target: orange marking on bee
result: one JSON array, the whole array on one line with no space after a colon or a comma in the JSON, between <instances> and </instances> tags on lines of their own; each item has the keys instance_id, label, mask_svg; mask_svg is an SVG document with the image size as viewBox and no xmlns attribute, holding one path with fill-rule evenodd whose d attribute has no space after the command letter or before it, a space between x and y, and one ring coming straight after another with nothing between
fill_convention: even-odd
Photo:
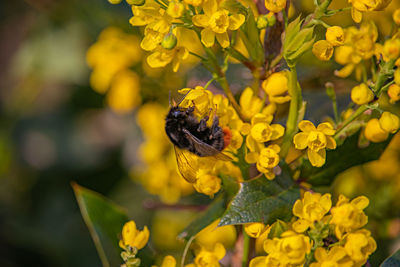
<instances>
[{"instance_id":1,"label":"orange marking on bee","mask_svg":"<svg viewBox=\"0 0 400 267\"><path fill-rule=\"evenodd\" d=\"M224 148L226 148L230 143L232 138L232 134L231 130L227 127L223 127L224 139Z\"/></svg>"}]
</instances>

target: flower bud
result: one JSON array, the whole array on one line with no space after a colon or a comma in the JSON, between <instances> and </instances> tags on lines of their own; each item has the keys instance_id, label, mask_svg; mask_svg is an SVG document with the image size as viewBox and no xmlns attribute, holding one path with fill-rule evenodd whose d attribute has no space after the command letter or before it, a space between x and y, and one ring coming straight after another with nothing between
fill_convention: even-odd
<instances>
[{"instance_id":1,"label":"flower bud","mask_svg":"<svg viewBox=\"0 0 400 267\"><path fill-rule=\"evenodd\" d=\"M184 6L181 2L177 1L171 1L168 6L167 10L166 11L168 15L174 18L178 18L182 16L184 10Z\"/></svg>"},{"instance_id":2,"label":"flower bud","mask_svg":"<svg viewBox=\"0 0 400 267\"><path fill-rule=\"evenodd\" d=\"M393 18L394 22L398 25L400 25L400 8L398 9L396 9L393 14Z\"/></svg>"},{"instance_id":3,"label":"flower bud","mask_svg":"<svg viewBox=\"0 0 400 267\"><path fill-rule=\"evenodd\" d=\"M272 96L281 95L288 91L288 81L287 72L282 71L284 72L276 72L272 74L262 83L262 87L267 94Z\"/></svg>"},{"instance_id":4,"label":"flower bud","mask_svg":"<svg viewBox=\"0 0 400 267\"><path fill-rule=\"evenodd\" d=\"M271 28L271 26L275 25L276 21L276 17L275 17L274 13L269 13L266 15L268 22L268 26L270 26Z\"/></svg>"},{"instance_id":5,"label":"flower bud","mask_svg":"<svg viewBox=\"0 0 400 267\"><path fill-rule=\"evenodd\" d=\"M279 12L286 7L286 0L265 0L265 5L266 9L267 9L272 12L277 13Z\"/></svg>"},{"instance_id":6,"label":"flower bud","mask_svg":"<svg viewBox=\"0 0 400 267\"><path fill-rule=\"evenodd\" d=\"M327 61L332 57L333 53L333 47L330 42L329 42L325 40L320 40L315 43L314 44L312 50L313 54L320 60L323 61Z\"/></svg>"},{"instance_id":7,"label":"flower bud","mask_svg":"<svg viewBox=\"0 0 400 267\"><path fill-rule=\"evenodd\" d=\"M400 39L392 39L385 41L383 48L383 52L385 56L386 56L390 59L397 59L400 55Z\"/></svg>"},{"instance_id":8,"label":"flower bud","mask_svg":"<svg viewBox=\"0 0 400 267\"><path fill-rule=\"evenodd\" d=\"M395 102L400 100L400 86L397 84L393 84L391 85L390 85L388 90L387 93L390 98L390 103L394 104Z\"/></svg>"},{"instance_id":9,"label":"flower bud","mask_svg":"<svg viewBox=\"0 0 400 267\"><path fill-rule=\"evenodd\" d=\"M175 35L171 33L166 35L165 35L161 43L161 46L166 49L172 49L176 46L177 42L177 39Z\"/></svg>"},{"instance_id":10,"label":"flower bud","mask_svg":"<svg viewBox=\"0 0 400 267\"><path fill-rule=\"evenodd\" d=\"M353 102L359 105L362 105L368 103L374 99L374 95L371 90L367 87L368 86L364 83L354 87L351 92L351 98Z\"/></svg>"},{"instance_id":11,"label":"flower bud","mask_svg":"<svg viewBox=\"0 0 400 267\"><path fill-rule=\"evenodd\" d=\"M344 32L342 28L338 26L332 26L334 27L329 27L326 32L326 40L333 46L340 46L344 44Z\"/></svg>"},{"instance_id":12,"label":"flower bud","mask_svg":"<svg viewBox=\"0 0 400 267\"><path fill-rule=\"evenodd\" d=\"M366 139L376 143L381 142L387 139L388 137L388 132L382 129L378 119L374 118L369 121L368 122L365 128L365 134L364 132Z\"/></svg>"},{"instance_id":13,"label":"flower bud","mask_svg":"<svg viewBox=\"0 0 400 267\"><path fill-rule=\"evenodd\" d=\"M145 4L145 0L126 0L126 1L129 5L140 6L144 5Z\"/></svg>"},{"instance_id":14,"label":"flower bud","mask_svg":"<svg viewBox=\"0 0 400 267\"><path fill-rule=\"evenodd\" d=\"M393 134L394 133L399 129L400 123L399 117L389 112L383 112L379 121L381 128L385 131Z\"/></svg>"},{"instance_id":15,"label":"flower bud","mask_svg":"<svg viewBox=\"0 0 400 267\"><path fill-rule=\"evenodd\" d=\"M268 25L268 20L266 16L259 16L257 19L257 28L261 30L262 29L266 29L264 28L268 27L269 23Z\"/></svg>"},{"instance_id":16,"label":"flower bud","mask_svg":"<svg viewBox=\"0 0 400 267\"><path fill-rule=\"evenodd\" d=\"M122 1L120 0L108 0L109 3L114 4L118 4Z\"/></svg>"}]
</instances>

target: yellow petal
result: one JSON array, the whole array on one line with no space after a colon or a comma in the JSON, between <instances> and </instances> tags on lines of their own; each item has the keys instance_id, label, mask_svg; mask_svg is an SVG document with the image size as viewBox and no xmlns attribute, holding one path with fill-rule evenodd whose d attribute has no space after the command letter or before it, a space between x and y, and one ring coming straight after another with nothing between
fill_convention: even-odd
<instances>
[{"instance_id":1,"label":"yellow petal","mask_svg":"<svg viewBox=\"0 0 400 267\"><path fill-rule=\"evenodd\" d=\"M215 35L214 33L211 29L207 28L206 28L201 31L201 40L203 44L207 47L211 47L214 45L215 39Z\"/></svg>"},{"instance_id":2,"label":"yellow petal","mask_svg":"<svg viewBox=\"0 0 400 267\"><path fill-rule=\"evenodd\" d=\"M320 199L319 201L324 210L328 211L330 210L332 205L331 196L330 194L324 194Z\"/></svg>"},{"instance_id":3,"label":"yellow petal","mask_svg":"<svg viewBox=\"0 0 400 267\"><path fill-rule=\"evenodd\" d=\"M266 265L266 258L268 257L264 256L261 256L253 258L250 262L249 267L265 267Z\"/></svg>"},{"instance_id":4,"label":"yellow petal","mask_svg":"<svg viewBox=\"0 0 400 267\"><path fill-rule=\"evenodd\" d=\"M326 142L327 140L326 148L331 149L336 149L336 142L334 138L330 136L326 136Z\"/></svg>"},{"instance_id":5,"label":"yellow petal","mask_svg":"<svg viewBox=\"0 0 400 267\"><path fill-rule=\"evenodd\" d=\"M310 132L316 130L315 126L314 125L311 121L305 120L304 120L300 122L299 125L298 124L300 130L307 133L308 132Z\"/></svg>"},{"instance_id":6,"label":"yellow petal","mask_svg":"<svg viewBox=\"0 0 400 267\"><path fill-rule=\"evenodd\" d=\"M299 199L298 199L293 206L293 207L292 211L294 215L298 217L302 217L303 215L303 204L301 200Z\"/></svg>"},{"instance_id":7,"label":"yellow petal","mask_svg":"<svg viewBox=\"0 0 400 267\"><path fill-rule=\"evenodd\" d=\"M203 9L205 14L210 17L216 12L218 7L217 2L216 0L206 0L203 5Z\"/></svg>"},{"instance_id":8,"label":"yellow petal","mask_svg":"<svg viewBox=\"0 0 400 267\"><path fill-rule=\"evenodd\" d=\"M351 201L351 204L354 204L358 209L362 210L366 208L369 204L369 199L367 197L363 196L360 196L356 198Z\"/></svg>"},{"instance_id":9,"label":"yellow petal","mask_svg":"<svg viewBox=\"0 0 400 267\"><path fill-rule=\"evenodd\" d=\"M218 259L222 259L225 256L226 252L225 248L224 247L221 243L216 243L214 249L213 253L217 256Z\"/></svg>"},{"instance_id":10,"label":"yellow petal","mask_svg":"<svg viewBox=\"0 0 400 267\"><path fill-rule=\"evenodd\" d=\"M311 223L305 220L301 219L297 220L297 221L293 223L292 227L296 232L301 233L305 231L310 227Z\"/></svg>"},{"instance_id":11,"label":"yellow petal","mask_svg":"<svg viewBox=\"0 0 400 267\"><path fill-rule=\"evenodd\" d=\"M228 29L231 30L236 30L244 23L245 19L245 17L241 14L236 14L229 16L229 25Z\"/></svg>"},{"instance_id":12,"label":"yellow petal","mask_svg":"<svg viewBox=\"0 0 400 267\"><path fill-rule=\"evenodd\" d=\"M351 11L351 15L353 19L356 23L360 23L362 19L362 13L354 8L352 8Z\"/></svg>"},{"instance_id":13,"label":"yellow petal","mask_svg":"<svg viewBox=\"0 0 400 267\"><path fill-rule=\"evenodd\" d=\"M283 136L285 129L282 125L278 124L272 124L271 127L273 130L271 136L271 140L275 140Z\"/></svg>"},{"instance_id":14,"label":"yellow petal","mask_svg":"<svg viewBox=\"0 0 400 267\"><path fill-rule=\"evenodd\" d=\"M230 44L229 37L227 33L227 32L223 33L217 33L216 36L217 39L222 48L225 48L229 46Z\"/></svg>"},{"instance_id":15,"label":"yellow petal","mask_svg":"<svg viewBox=\"0 0 400 267\"><path fill-rule=\"evenodd\" d=\"M317 130L320 131L326 135L334 135L335 133L335 131L330 123L324 122L326 123L322 123L318 125Z\"/></svg>"},{"instance_id":16,"label":"yellow petal","mask_svg":"<svg viewBox=\"0 0 400 267\"><path fill-rule=\"evenodd\" d=\"M174 257L172 256L168 255L164 257L161 267L175 267L176 265L176 261Z\"/></svg>"},{"instance_id":17,"label":"yellow petal","mask_svg":"<svg viewBox=\"0 0 400 267\"><path fill-rule=\"evenodd\" d=\"M326 157L326 153L325 149L321 149L317 152L314 151L310 149L308 149L307 153L310 163L315 167L320 167L323 165L324 165Z\"/></svg>"},{"instance_id":18,"label":"yellow petal","mask_svg":"<svg viewBox=\"0 0 400 267\"><path fill-rule=\"evenodd\" d=\"M302 133L297 133L294 137L293 141L295 145L296 149L300 149L301 150L306 148L308 144L308 133L300 132Z\"/></svg>"},{"instance_id":19,"label":"yellow petal","mask_svg":"<svg viewBox=\"0 0 400 267\"><path fill-rule=\"evenodd\" d=\"M205 28L206 27L209 25L209 17L205 15L201 14L199 15L197 15L193 16L192 21L194 25Z\"/></svg>"},{"instance_id":20,"label":"yellow petal","mask_svg":"<svg viewBox=\"0 0 400 267\"><path fill-rule=\"evenodd\" d=\"M340 70L336 70L334 71L334 75L335 75L341 78L345 78L349 76L353 71L355 67L355 65L353 64L349 64L347 65L341 69Z\"/></svg>"},{"instance_id":21,"label":"yellow petal","mask_svg":"<svg viewBox=\"0 0 400 267\"><path fill-rule=\"evenodd\" d=\"M315 252L315 255L314 255L318 262L322 262L326 260L328 255L327 254L326 250L324 248L318 247Z\"/></svg>"}]
</instances>

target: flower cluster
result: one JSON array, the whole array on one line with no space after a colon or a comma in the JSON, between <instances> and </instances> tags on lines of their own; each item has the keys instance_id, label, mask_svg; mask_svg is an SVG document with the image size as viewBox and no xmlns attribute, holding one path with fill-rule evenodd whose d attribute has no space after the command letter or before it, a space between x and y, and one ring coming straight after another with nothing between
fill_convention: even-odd
<instances>
[{"instance_id":1,"label":"flower cluster","mask_svg":"<svg viewBox=\"0 0 400 267\"><path fill-rule=\"evenodd\" d=\"M376 250L376 243L368 230L362 228L367 223L368 219L363 210L367 207L369 202L367 198L363 196L350 200L341 194L336 204L333 208L332 206L331 195L327 194L322 195L318 193L305 192L304 197L296 201L293 207L293 213L298 219L291 224L286 225L286 229L277 236L270 236L264 240L264 250L268 255L254 258L250 263L251 267L264 266L302 266L307 262L310 266L317 267L324 266L328 264L339 266L361 266L366 262L370 254Z\"/></svg>"},{"instance_id":2,"label":"flower cluster","mask_svg":"<svg viewBox=\"0 0 400 267\"><path fill-rule=\"evenodd\" d=\"M122 237L118 245L125 250L120 254L125 263L122 267L136 267L140 266L140 259L136 257L137 251L145 247L149 239L149 231L146 225L142 231L137 230L136 223L132 220L124 224L121 235Z\"/></svg>"},{"instance_id":3,"label":"flower cluster","mask_svg":"<svg viewBox=\"0 0 400 267\"><path fill-rule=\"evenodd\" d=\"M344 32L342 28L338 26L332 26L327 29L326 34L326 40L321 40L314 43L312 51L315 56L320 60L326 61L330 59L333 55L334 47L340 46L344 44Z\"/></svg>"},{"instance_id":4,"label":"flower cluster","mask_svg":"<svg viewBox=\"0 0 400 267\"><path fill-rule=\"evenodd\" d=\"M107 93L106 101L113 110L119 113L125 113L130 111L140 103L140 80L138 74L129 68L138 63L142 57L142 53L139 46L139 39L136 35L126 34L120 28L110 27L102 31L98 38L98 41L89 48L87 52L87 62L93 70L90 77L90 82L92 89L101 94Z\"/></svg>"}]
</instances>

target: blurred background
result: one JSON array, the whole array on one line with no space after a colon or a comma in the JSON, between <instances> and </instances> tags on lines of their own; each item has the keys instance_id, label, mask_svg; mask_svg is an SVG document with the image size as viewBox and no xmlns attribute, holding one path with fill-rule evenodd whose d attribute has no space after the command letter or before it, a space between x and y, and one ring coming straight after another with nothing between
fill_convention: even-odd
<instances>
[{"instance_id":1,"label":"blurred background","mask_svg":"<svg viewBox=\"0 0 400 267\"><path fill-rule=\"evenodd\" d=\"M144 54L140 48L140 31L131 27L128 21L132 15L129 6L124 2L119 5L111 5L105 0L37 0L0 1L0 160L0 266L97 266L101 265L89 233L82 219L71 185L72 181L105 195L127 209L129 214L140 226L150 225L153 246L160 251L178 251L182 248L173 235L185 226L182 222L193 218L196 210L181 210L175 203L205 205L210 201L208 197L193 193L193 188L176 175L172 148L163 133L164 117L168 108L168 95L177 96L177 89L205 84L212 76L197 66L195 58L189 58L176 74L170 67L163 69L151 69L146 63ZM400 192L399 143L398 137L386 157L372 165L355 168L340 177L335 186L337 192L343 192L349 197L365 194L370 198L372 206L368 209L373 233L378 242L378 250L373 257L377 261L387 256L398 242L400 230L399 199L395 196ZM331 104L324 92L324 85L328 80L335 83L339 101L339 107L342 112L350 101L348 93L357 82L353 79L331 79L333 70L340 66L334 63L321 63L310 54L305 57L299 72L308 104L307 119L322 121L325 115L332 115ZM248 70L233 65L228 74L234 90L242 90L250 77ZM376 15L383 40L391 23L390 16ZM312 1L299 1L293 12L312 12ZM352 24L348 15L340 20L345 25ZM393 10L400 5L394 1L387 10ZM165 237L165 225L170 225L170 235ZM209 89L218 91L212 84Z\"/></svg>"}]
</instances>

